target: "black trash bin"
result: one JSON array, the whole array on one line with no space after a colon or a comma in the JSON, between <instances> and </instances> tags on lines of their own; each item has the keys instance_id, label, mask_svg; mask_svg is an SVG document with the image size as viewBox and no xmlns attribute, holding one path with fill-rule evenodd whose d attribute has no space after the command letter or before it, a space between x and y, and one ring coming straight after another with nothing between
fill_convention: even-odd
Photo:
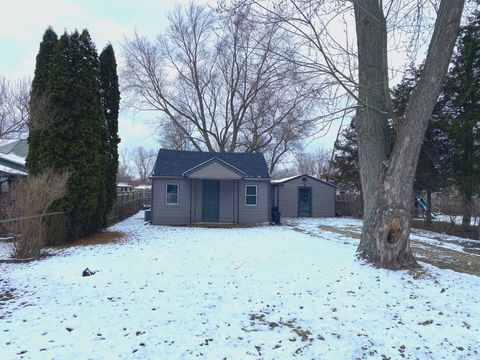
<instances>
[{"instance_id":1,"label":"black trash bin","mask_svg":"<svg viewBox=\"0 0 480 360\"><path fill-rule=\"evenodd\" d=\"M271 218L273 223L277 225L279 225L281 221L281 213L279 210L278 206L273 206L271 210Z\"/></svg>"}]
</instances>

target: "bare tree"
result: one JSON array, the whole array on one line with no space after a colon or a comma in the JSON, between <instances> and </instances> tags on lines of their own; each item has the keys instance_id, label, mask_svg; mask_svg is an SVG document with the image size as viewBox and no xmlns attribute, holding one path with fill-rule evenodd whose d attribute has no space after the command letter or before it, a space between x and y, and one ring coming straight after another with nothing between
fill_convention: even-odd
<instances>
[{"instance_id":1,"label":"bare tree","mask_svg":"<svg viewBox=\"0 0 480 360\"><path fill-rule=\"evenodd\" d=\"M187 139L190 147L199 151L244 152L265 152L270 162L271 169L288 150L311 133L314 122L311 115L314 105L308 76L302 73L285 58L275 55L278 47L289 40L281 36L277 24L261 24L251 20L250 6L239 7L235 13L222 16L213 13L206 8L193 3L187 8L178 7L169 17L170 25L165 35L160 35L152 42L136 33L124 43L123 50L126 65L123 69L124 90L136 99L134 103L138 110L153 110L162 114L162 121L169 126L167 136L172 147L184 147Z\"/></svg>"},{"instance_id":2,"label":"bare tree","mask_svg":"<svg viewBox=\"0 0 480 360\"><path fill-rule=\"evenodd\" d=\"M177 121L183 126L179 127L174 124L166 119L159 120L160 121L157 133L159 141L161 147L166 149L183 150L193 150L188 137L182 129L189 129L188 131L190 134L189 124L180 117Z\"/></svg>"},{"instance_id":3,"label":"bare tree","mask_svg":"<svg viewBox=\"0 0 480 360\"><path fill-rule=\"evenodd\" d=\"M299 45L294 57L290 56L294 64L325 84L331 82L330 91L323 96L346 97L356 102L356 118L358 134L359 163L364 201L364 225L358 251L359 256L379 266L390 268L414 267L416 263L410 248L410 212L413 205L412 196L413 182L423 137L446 74L458 30L464 4L464 0L443 0L439 2L415 0L382 1L374 0L334 1L303 1L299 0L273 1L254 0L257 17L269 23L275 23ZM393 49L397 56L406 58L410 61L416 57L418 48L429 43L423 74L411 97L405 115L400 119L392 112L389 88L390 77L395 77L402 69L389 62L388 55ZM387 126L389 122L395 126L396 139L392 147L388 137ZM355 23L355 34L350 30ZM344 33L334 28L340 26Z\"/></svg>"},{"instance_id":4,"label":"bare tree","mask_svg":"<svg viewBox=\"0 0 480 360\"><path fill-rule=\"evenodd\" d=\"M120 182L124 182L129 183L132 179L132 174L130 157L129 153L127 149L122 149L119 153L119 162L117 174L117 181Z\"/></svg>"},{"instance_id":5,"label":"bare tree","mask_svg":"<svg viewBox=\"0 0 480 360\"><path fill-rule=\"evenodd\" d=\"M131 154L131 159L133 163L139 178L144 185L147 181L152 174L156 158L157 153L153 150L147 150L142 146L141 146L134 149Z\"/></svg>"},{"instance_id":6,"label":"bare tree","mask_svg":"<svg viewBox=\"0 0 480 360\"><path fill-rule=\"evenodd\" d=\"M327 172L330 158L330 152L325 149L320 147L316 151L312 152L298 152L294 154L294 169L297 174L307 174L314 177L320 178L324 178Z\"/></svg>"},{"instance_id":7,"label":"bare tree","mask_svg":"<svg viewBox=\"0 0 480 360\"><path fill-rule=\"evenodd\" d=\"M23 79L13 82L8 80L4 77L0 75L0 138L18 138L28 130L26 125L29 117L30 82L28 79Z\"/></svg>"},{"instance_id":8,"label":"bare tree","mask_svg":"<svg viewBox=\"0 0 480 360\"><path fill-rule=\"evenodd\" d=\"M34 176L32 175L13 184L7 196L6 202L2 208L3 217L12 221L6 223L6 228L9 233L14 235L15 240L14 243L13 255L17 258L39 258L41 249L44 245L44 240L42 229L43 216L46 214L54 202L64 196L67 190L67 184L69 177L68 173L59 174L50 169L46 169L41 174Z\"/></svg>"}]
</instances>

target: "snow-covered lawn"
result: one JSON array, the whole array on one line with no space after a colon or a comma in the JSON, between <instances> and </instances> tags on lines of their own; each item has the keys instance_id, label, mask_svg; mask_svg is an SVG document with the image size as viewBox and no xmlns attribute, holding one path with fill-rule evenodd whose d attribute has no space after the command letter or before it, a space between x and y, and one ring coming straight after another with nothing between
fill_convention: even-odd
<instances>
[{"instance_id":1,"label":"snow-covered lawn","mask_svg":"<svg viewBox=\"0 0 480 360\"><path fill-rule=\"evenodd\" d=\"M418 259L438 267L449 269L476 275L480 275L480 241L462 238L440 233L416 229L412 229L411 237L411 244L414 254ZM283 220L289 227L307 234L320 237L325 239L325 231L344 235L339 241L350 244L356 247L358 244L363 225L362 220L350 218L336 218L306 219L288 218Z\"/></svg>"},{"instance_id":2,"label":"snow-covered lawn","mask_svg":"<svg viewBox=\"0 0 480 360\"><path fill-rule=\"evenodd\" d=\"M349 224L335 224L335 219L301 221L294 226L235 229L207 229L145 225L139 214L109 229L125 233L123 240L115 243L48 250L54 255L43 260L26 264L0 264L0 358L65 359L111 359L115 358L152 359L290 359L294 357L309 359L399 358L446 359L480 357L480 277L424 265L427 273L419 277L406 271L394 272L372 268L355 259L355 246L358 240L335 232L317 229L320 222L341 227ZM87 267L98 272L92 276L82 278L81 273Z\"/></svg>"}]
</instances>

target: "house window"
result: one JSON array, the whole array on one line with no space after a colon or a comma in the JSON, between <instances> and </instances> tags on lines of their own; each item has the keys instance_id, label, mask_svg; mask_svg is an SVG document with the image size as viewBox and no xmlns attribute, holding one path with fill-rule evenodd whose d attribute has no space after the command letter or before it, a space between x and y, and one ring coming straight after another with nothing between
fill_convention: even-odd
<instances>
[{"instance_id":1,"label":"house window","mask_svg":"<svg viewBox=\"0 0 480 360\"><path fill-rule=\"evenodd\" d=\"M167 183L166 186L166 204L169 205L178 205L179 188L178 184Z\"/></svg>"},{"instance_id":2,"label":"house window","mask_svg":"<svg viewBox=\"0 0 480 360\"><path fill-rule=\"evenodd\" d=\"M245 190L245 205L250 206L256 206L257 204L257 186L255 185L246 185Z\"/></svg>"}]
</instances>

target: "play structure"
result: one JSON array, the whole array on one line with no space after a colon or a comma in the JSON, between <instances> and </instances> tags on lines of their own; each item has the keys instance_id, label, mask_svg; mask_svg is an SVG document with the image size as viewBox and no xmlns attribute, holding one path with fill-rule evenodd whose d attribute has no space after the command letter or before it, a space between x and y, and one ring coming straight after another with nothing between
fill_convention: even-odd
<instances>
[{"instance_id":1,"label":"play structure","mask_svg":"<svg viewBox=\"0 0 480 360\"><path fill-rule=\"evenodd\" d=\"M422 198L416 198L415 200L415 204L421 208L425 214L427 210L427 205L426 201ZM431 216L433 220L437 216L432 212Z\"/></svg>"}]
</instances>

